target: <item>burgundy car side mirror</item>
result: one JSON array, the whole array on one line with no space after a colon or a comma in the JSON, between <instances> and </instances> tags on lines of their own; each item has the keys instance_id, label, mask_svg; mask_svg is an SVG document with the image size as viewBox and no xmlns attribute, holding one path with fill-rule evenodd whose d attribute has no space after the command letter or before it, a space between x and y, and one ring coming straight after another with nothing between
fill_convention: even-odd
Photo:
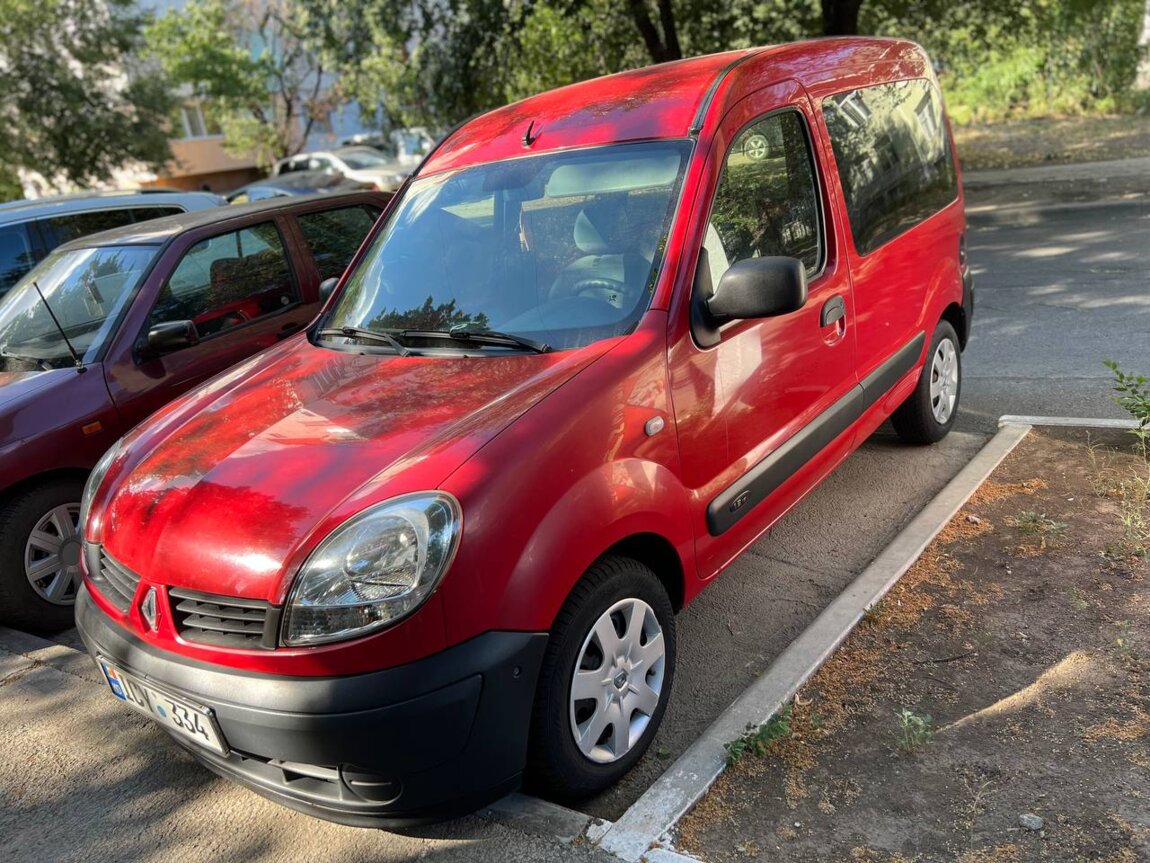
<instances>
[{"instance_id":1,"label":"burgundy car side mirror","mask_svg":"<svg viewBox=\"0 0 1150 863\"><path fill-rule=\"evenodd\" d=\"M189 320L164 322L152 326L147 333L147 346L150 354L157 356L198 344L200 340L195 324Z\"/></svg>"}]
</instances>

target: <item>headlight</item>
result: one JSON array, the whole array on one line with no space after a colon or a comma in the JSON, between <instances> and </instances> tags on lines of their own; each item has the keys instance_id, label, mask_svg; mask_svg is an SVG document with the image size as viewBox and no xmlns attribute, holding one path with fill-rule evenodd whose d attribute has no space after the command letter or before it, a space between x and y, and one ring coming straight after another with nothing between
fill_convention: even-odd
<instances>
[{"instance_id":1,"label":"headlight","mask_svg":"<svg viewBox=\"0 0 1150 863\"><path fill-rule=\"evenodd\" d=\"M395 498L362 511L331 533L311 554L297 575L285 612L281 642L290 647L335 641L360 636L394 623L414 612L430 595L448 567L455 552L461 528L461 515L458 503L451 496L436 492L422 492Z\"/></svg>"},{"instance_id":2,"label":"headlight","mask_svg":"<svg viewBox=\"0 0 1150 863\"><path fill-rule=\"evenodd\" d=\"M113 461L120 451L123 439L116 441L99 460L87 479L82 497L79 518L82 538L87 538L87 523L90 506L93 498L107 474Z\"/></svg>"}]
</instances>

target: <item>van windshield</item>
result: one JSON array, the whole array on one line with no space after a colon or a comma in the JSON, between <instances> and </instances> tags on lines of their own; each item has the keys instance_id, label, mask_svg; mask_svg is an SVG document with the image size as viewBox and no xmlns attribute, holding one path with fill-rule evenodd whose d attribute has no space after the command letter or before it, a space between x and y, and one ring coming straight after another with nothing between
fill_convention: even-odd
<instances>
[{"instance_id":1,"label":"van windshield","mask_svg":"<svg viewBox=\"0 0 1150 863\"><path fill-rule=\"evenodd\" d=\"M413 331L493 330L535 340L557 349L574 348L631 331L649 304L689 153L688 141L620 145L531 156L433 175L413 182L342 291L328 321L329 327L366 329L400 335Z\"/></svg>"},{"instance_id":2,"label":"van windshield","mask_svg":"<svg viewBox=\"0 0 1150 863\"><path fill-rule=\"evenodd\" d=\"M73 362L64 339L36 290L37 284L72 345L85 362L94 362L112 335L121 312L157 251L155 246L130 246L126 247L100 247L53 252L0 301L0 371L30 371L68 366Z\"/></svg>"}]
</instances>

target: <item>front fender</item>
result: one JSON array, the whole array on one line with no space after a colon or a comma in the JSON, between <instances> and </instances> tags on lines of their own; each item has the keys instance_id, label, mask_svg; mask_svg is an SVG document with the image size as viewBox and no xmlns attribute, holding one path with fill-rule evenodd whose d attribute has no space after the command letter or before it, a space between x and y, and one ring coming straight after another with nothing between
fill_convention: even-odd
<instances>
[{"instance_id":1,"label":"front fender","mask_svg":"<svg viewBox=\"0 0 1150 863\"><path fill-rule=\"evenodd\" d=\"M685 593L696 580L688 494L676 477L664 465L633 458L606 465L580 479L540 521L523 550L508 579L501 615L507 628L548 629L575 584L597 559L621 541L640 535L652 535L668 542L679 561L678 573L659 573L664 577L683 578Z\"/></svg>"}]
</instances>

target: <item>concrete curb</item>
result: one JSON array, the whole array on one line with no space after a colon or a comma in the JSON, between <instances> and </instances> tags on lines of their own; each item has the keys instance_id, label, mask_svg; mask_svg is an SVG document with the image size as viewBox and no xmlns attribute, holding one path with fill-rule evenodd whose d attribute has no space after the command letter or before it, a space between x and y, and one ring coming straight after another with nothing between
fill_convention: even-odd
<instances>
[{"instance_id":1,"label":"concrete curb","mask_svg":"<svg viewBox=\"0 0 1150 863\"><path fill-rule=\"evenodd\" d=\"M1139 427L1138 421L1131 419L1095 418L1086 418L1051 416L1029 416L1005 415L1000 418L998 423L1000 428L1010 424L1020 424L1034 426L1073 427L1107 429L1132 430Z\"/></svg>"},{"instance_id":2,"label":"concrete curb","mask_svg":"<svg viewBox=\"0 0 1150 863\"><path fill-rule=\"evenodd\" d=\"M1029 432L1029 424L1011 423L1004 426L898 535L868 567L781 654L762 677L755 681L604 834L599 846L628 862L663 859L651 855L667 849L670 828L698 801L726 767L725 744L739 737L747 728L760 726L785 704L853 630L868 608L880 601L978 487ZM649 851L656 842L663 847Z\"/></svg>"}]
</instances>

